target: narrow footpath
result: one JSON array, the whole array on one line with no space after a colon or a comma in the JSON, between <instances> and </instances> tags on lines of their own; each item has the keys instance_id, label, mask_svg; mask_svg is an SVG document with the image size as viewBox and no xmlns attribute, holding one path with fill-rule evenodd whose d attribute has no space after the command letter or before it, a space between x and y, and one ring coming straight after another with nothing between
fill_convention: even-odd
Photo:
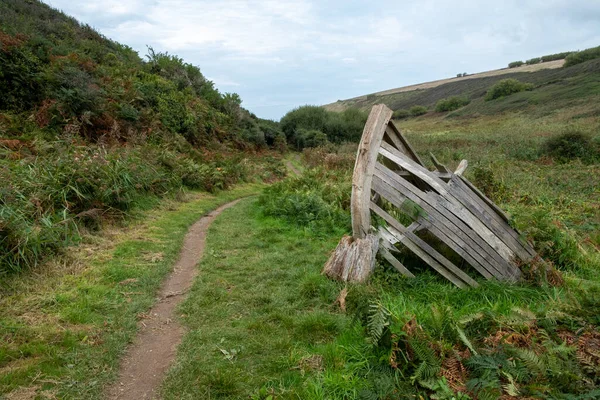
<instances>
[{"instance_id":1,"label":"narrow footpath","mask_svg":"<svg viewBox=\"0 0 600 400\"><path fill-rule=\"evenodd\" d=\"M238 203L241 199L237 199L220 207L200 219L193 225L185 236L183 248L171 274L167 277L158 295L158 300L148 313L148 317L140 322L140 329L137 336L129 348L122 361L118 380L106 391L106 398L124 400L152 399L157 397L160 386L167 371L176 355L177 348L184 334L184 330L175 314L177 307L184 299L186 294L192 285L197 273L197 264L201 260L204 250L208 228L219 214Z\"/></svg>"}]
</instances>

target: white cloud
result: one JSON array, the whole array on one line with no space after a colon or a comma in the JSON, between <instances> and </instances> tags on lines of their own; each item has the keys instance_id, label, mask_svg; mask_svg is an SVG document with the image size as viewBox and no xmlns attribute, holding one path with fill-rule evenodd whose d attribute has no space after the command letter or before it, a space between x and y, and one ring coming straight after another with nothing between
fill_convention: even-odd
<instances>
[{"instance_id":1,"label":"white cloud","mask_svg":"<svg viewBox=\"0 0 600 400\"><path fill-rule=\"evenodd\" d=\"M600 3L595 0L508 0L493 3L474 0L424 0L409 3L387 0L378 2L337 0L211 0L90 0L79 2L71 0L45 0L97 28L107 36L130 46L144 54L146 45L181 56L188 62L199 65L205 74L213 77L217 86L236 88L248 107L255 107L270 117L277 117L293 106L350 97L393 87L452 76L463 71L474 72L504 66L507 62L562 51L600 45Z\"/></svg>"}]
</instances>

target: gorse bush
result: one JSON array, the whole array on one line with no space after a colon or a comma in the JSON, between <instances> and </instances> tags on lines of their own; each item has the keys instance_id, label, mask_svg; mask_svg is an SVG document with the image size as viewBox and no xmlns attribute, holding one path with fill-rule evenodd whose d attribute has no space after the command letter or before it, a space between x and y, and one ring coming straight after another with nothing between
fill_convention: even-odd
<instances>
[{"instance_id":1,"label":"gorse bush","mask_svg":"<svg viewBox=\"0 0 600 400\"><path fill-rule=\"evenodd\" d=\"M541 57L541 61L544 62L559 60L565 59L568 56L574 52L561 52L563 53L559 53L547 55Z\"/></svg>"},{"instance_id":2,"label":"gorse bush","mask_svg":"<svg viewBox=\"0 0 600 400\"><path fill-rule=\"evenodd\" d=\"M512 78L508 78L500 81L491 87L486 94L485 99L487 101L493 100L511 95L512 94L524 91L533 89L533 85L528 83L524 83Z\"/></svg>"},{"instance_id":3,"label":"gorse bush","mask_svg":"<svg viewBox=\"0 0 600 400\"><path fill-rule=\"evenodd\" d=\"M470 103L470 101L468 98L457 96L454 96L441 100L436 103L435 110L437 112L442 112L453 111L458 109Z\"/></svg>"},{"instance_id":4,"label":"gorse bush","mask_svg":"<svg viewBox=\"0 0 600 400\"><path fill-rule=\"evenodd\" d=\"M359 141L367 118L367 114L357 109L347 109L340 113L330 112L321 107L315 106L301 106L289 112L281 119L280 126L286 137L288 143L293 144L297 149L301 149L305 147L313 147L324 144L327 141L334 143L338 143L346 141ZM306 137L307 132L311 132L309 136L313 137L318 136L316 140ZM317 134L317 132L323 133L325 138Z\"/></svg>"},{"instance_id":5,"label":"gorse bush","mask_svg":"<svg viewBox=\"0 0 600 400\"><path fill-rule=\"evenodd\" d=\"M515 61L508 64L508 67L511 68L519 67L525 64L523 61Z\"/></svg>"},{"instance_id":6,"label":"gorse bush","mask_svg":"<svg viewBox=\"0 0 600 400\"><path fill-rule=\"evenodd\" d=\"M600 58L600 46L592 48L586 49L582 51L573 52L566 57L564 67L568 67L579 64L592 59Z\"/></svg>"},{"instance_id":7,"label":"gorse bush","mask_svg":"<svg viewBox=\"0 0 600 400\"><path fill-rule=\"evenodd\" d=\"M393 119L404 119L410 117L411 115L410 111L405 109L400 109L393 112Z\"/></svg>"},{"instance_id":8,"label":"gorse bush","mask_svg":"<svg viewBox=\"0 0 600 400\"><path fill-rule=\"evenodd\" d=\"M527 59L525 63L528 65L531 65L538 64L542 61L540 57L535 57L537 58L533 58L528 60Z\"/></svg>"},{"instance_id":9,"label":"gorse bush","mask_svg":"<svg viewBox=\"0 0 600 400\"><path fill-rule=\"evenodd\" d=\"M542 155L551 157L560 162L567 162L577 158L589 163L600 161L600 145L597 141L593 141L590 136L583 133L577 130L569 129L563 133L555 136L548 139L542 144L540 152Z\"/></svg>"},{"instance_id":10,"label":"gorse bush","mask_svg":"<svg viewBox=\"0 0 600 400\"><path fill-rule=\"evenodd\" d=\"M428 111L427 107L418 105L415 105L409 109L410 114L413 116L418 116L426 114Z\"/></svg>"}]
</instances>

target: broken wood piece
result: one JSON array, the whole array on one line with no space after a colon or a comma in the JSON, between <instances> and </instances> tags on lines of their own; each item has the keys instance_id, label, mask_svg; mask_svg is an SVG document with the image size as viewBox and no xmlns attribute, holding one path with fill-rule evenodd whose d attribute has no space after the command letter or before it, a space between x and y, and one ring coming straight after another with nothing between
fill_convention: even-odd
<instances>
[{"instance_id":1,"label":"broken wood piece","mask_svg":"<svg viewBox=\"0 0 600 400\"><path fill-rule=\"evenodd\" d=\"M377 252L402 274L408 277L414 276L394 255L400 251L398 246L402 245L434 270L458 287L474 287L479 284L462 267L463 263L456 265L442 254L452 250L452 260L459 257L486 279L517 280L521 276L520 265L538 257L530 243L523 240L517 231L510 226L506 214L462 175L469 164L463 159L454 173L430 154L436 171L429 171L406 139L390 119L392 112L384 104L373 107L365 126L357 154L352 183L351 212L353 237L344 237L326 264L323 273L333 278L345 281L365 281L373 269ZM392 207L413 221L407 228L388 212ZM373 233L371 225L371 211L386 222ZM430 235L420 237L414 233L425 229Z\"/></svg>"},{"instance_id":2,"label":"broken wood piece","mask_svg":"<svg viewBox=\"0 0 600 400\"><path fill-rule=\"evenodd\" d=\"M460 176L463 174L468 166L468 161L464 159L459 163L459 164L457 168L454 173L455 175Z\"/></svg>"},{"instance_id":3,"label":"broken wood piece","mask_svg":"<svg viewBox=\"0 0 600 400\"><path fill-rule=\"evenodd\" d=\"M376 256L379 246L379 239L377 235L369 234L364 238L354 238L350 236L343 236L338 245L324 267L322 273L331 278L346 282L362 282L366 281L374 268Z\"/></svg>"}]
</instances>

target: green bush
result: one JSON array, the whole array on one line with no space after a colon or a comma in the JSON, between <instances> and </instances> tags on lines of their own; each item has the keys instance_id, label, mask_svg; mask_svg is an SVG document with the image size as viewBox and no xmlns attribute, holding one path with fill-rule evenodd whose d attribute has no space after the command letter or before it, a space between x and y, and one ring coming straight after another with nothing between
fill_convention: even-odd
<instances>
[{"instance_id":1,"label":"green bush","mask_svg":"<svg viewBox=\"0 0 600 400\"><path fill-rule=\"evenodd\" d=\"M319 131L325 134L327 140L334 143L338 143L348 141L359 141L367 118L367 114L357 109L348 109L340 113L326 111L324 108L317 106L302 106L289 112L282 118L280 123L281 129L285 134L288 143L294 144L298 150L306 146L306 143L312 143L303 138L307 131Z\"/></svg>"},{"instance_id":2,"label":"green bush","mask_svg":"<svg viewBox=\"0 0 600 400\"><path fill-rule=\"evenodd\" d=\"M511 68L519 67L525 64L523 61L515 61L508 64L508 67Z\"/></svg>"},{"instance_id":3,"label":"green bush","mask_svg":"<svg viewBox=\"0 0 600 400\"><path fill-rule=\"evenodd\" d=\"M394 110L393 117L395 119L404 119L410 117L411 115L410 111L405 109L400 109L395 111Z\"/></svg>"},{"instance_id":4,"label":"green bush","mask_svg":"<svg viewBox=\"0 0 600 400\"><path fill-rule=\"evenodd\" d=\"M541 57L541 61L544 62L559 60L565 59L568 56L574 52L561 52L563 53L559 53L547 55Z\"/></svg>"},{"instance_id":5,"label":"green bush","mask_svg":"<svg viewBox=\"0 0 600 400\"><path fill-rule=\"evenodd\" d=\"M582 51L574 52L570 54L565 58L565 62L564 67L569 67L593 59L600 58L600 46L592 48L590 48Z\"/></svg>"},{"instance_id":6,"label":"green bush","mask_svg":"<svg viewBox=\"0 0 600 400\"><path fill-rule=\"evenodd\" d=\"M526 61L526 64L529 65L539 64L541 62L541 58L539 57L535 57L537 58L533 58Z\"/></svg>"},{"instance_id":7,"label":"green bush","mask_svg":"<svg viewBox=\"0 0 600 400\"><path fill-rule=\"evenodd\" d=\"M533 85L528 83L524 83L512 78L508 78L500 81L491 87L488 91L485 97L485 100L488 101L504 97L519 92L533 89Z\"/></svg>"},{"instance_id":8,"label":"green bush","mask_svg":"<svg viewBox=\"0 0 600 400\"><path fill-rule=\"evenodd\" d=\"M341 229L346 230L350 229L349 198L350 189L345 181L346 175L328 171L318 168L309 170L299 177L290 177L267 188L259 198L259 203L265 215L283 218L298 225L308 227L317 232L330 232Z\"/></svg>"},{"instance_id":9,"label":"green bush","mask_svg":"<svg viewBox=\"0 0 600 400\"><path fill-rule=\"evenodd\" d=\"M418 105L417 105L410 107L409 111L412 116L418 116L426 114L428 111L427 107Z\"/></svg>"},{"instance_id":10,"label":"green bush","mask_svg":"<svg viewBox=\"0 0 600 400\"><path fill-rule=\"evenodd\" d=\"M468 98L457 96L453 96L448 98L440 100L436 103L435 110L437 112L443 112L452 111L462 107L470 103L470 101Z\"/></svg>"},{"instance_id":11,"label":"green bush","mask_svg":"<svg viewBox=\"0 0 600 400\"><path fill-rule=\"evenodd\" d=\"M560 162L566 162L578 158L585 162L594 162L600 160L600 145L592 140L589 136L577 130L570 129L563 133L548 139L542 144L540 151L542 155L548 156L553 158Z\"/></svg>"}]
</instances>

